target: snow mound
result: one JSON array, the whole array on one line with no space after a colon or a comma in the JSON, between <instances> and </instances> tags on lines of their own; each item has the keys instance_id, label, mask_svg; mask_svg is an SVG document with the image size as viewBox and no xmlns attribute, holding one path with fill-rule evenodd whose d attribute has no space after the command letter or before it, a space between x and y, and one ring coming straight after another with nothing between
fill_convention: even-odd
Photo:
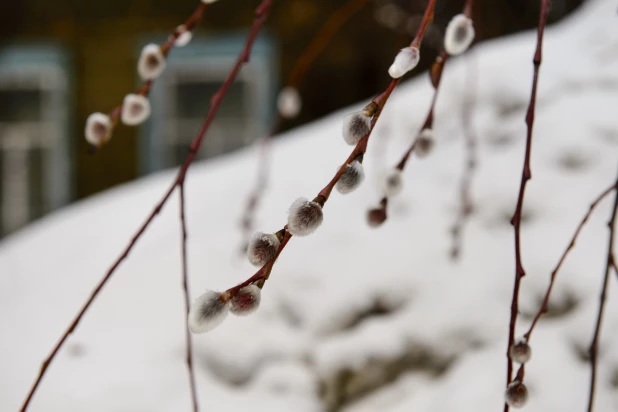
<instances>
[{"instance_id":1,"label":"snow mound","mask_svg":"<svg viewBox=\"0 0 618 412\"><path fill-rule=\"evenodd\" d=\"M216 331L193 338L201 410L252 411L499 411L505 384L505 351L514 268L513 233L508 221L515 207L525 141L524 117L530 90L535 33L530 32L479 46L471 59L465 55L448 63L436 115L437 146L429 158L412 161L405 173L405 191L389 205L390 217L379 230L366 227L365 212L379 200L375 176L394 164L423 122L432 92L427 75L402 85L386 106L365 159L367 182L347 196L334 195L324 208L324 223L311 237L291 239L264 290L260 309L252 317L227 319ZM575 16L547 30L532 153L533 180L528 185L522 230L523 259L528 275L523 282L519 335L527 328L547 284L550 272L591 200L614 180L618 148L618 32L614 1L589 1ZM32 403L32 411L175 411L190 410L184 356L178 201L173 198L124 262L51 366ZM173 178L170 171L124 186L65 209L29 227L0 243L0 410L16 410L50 348ZM532 340L533 357L525 373L531 396L526 411L582 411L586 403L589 368L584 355L592 333L603 271L610 201L605 201L593 216L560 274L551 303L552 315L541 322ZM241 242L238 220L254 178L257 155L252 149L191 168L187 181L190 285L193 298L208 288L220 291L245 279L256 270L238 253ZM289 205L299 196L314 197L351 150L340 137L342 118L358 105L290 133L273 145L272 180L260 209L258 229L268 233L282 228ZM479 168L473 184L475 211L465 230L463 255L458 263L449 261L450 230L458 208L457 188L464 163L462 112L471 64L477 65L479 84L473 120L479 143ZM613 276L600 347L597 411L618 409L618 300Z\"/></svg>"}]
</instances>

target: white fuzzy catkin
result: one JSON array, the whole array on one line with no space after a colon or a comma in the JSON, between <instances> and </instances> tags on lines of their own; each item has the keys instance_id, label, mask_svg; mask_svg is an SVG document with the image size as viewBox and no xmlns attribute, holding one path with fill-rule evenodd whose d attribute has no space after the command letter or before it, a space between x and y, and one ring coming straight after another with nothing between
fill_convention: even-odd
<instances>
[{"instance_id":1,"label":"white fuzzy catkin","mask_svg":"<svg viewBox=\"0 0 618 412\"><path fill-rule=\"evenodd\" d=\"M515 408L521 408L525 406L527 402L528 398L528 390L524 384L516 380L509 384L506 390L505 395L505 401L510 407Z\"/></svg>"},{"instance_id":2,"label":"white fuzzy catkin","mask_svg":"<svg viewBox=\"0 0 618 412\"><path fill-rule=\"evenodd\" d=\"M230 312L235 315L240 316L245 316L254 313L259 307L261 299L261 289L257 286L253 284L248 285L248 286L241 288L231 300L231 305Z\"/></svg>"},{"instance_id":3,"label":"white fuzzy catkin","mask_svg":"<svg viewBox=\"0 0 618 412\"><path fill-rule=\"evenodd\" d=\"M280 241L275 234L268 234L261 232L256 232L251 239L248 245L247 252L247 256L250 263L255 266L261 267L274 257L280 245Z\"/></svg>"},{"instance_id":4,"label":"white fuzzy catkin","mask_svg":"<svg viewBox=\"0 0 618 412\"><path fill-rule=\"evenodd\" d=\"M420 133L417 139L415 148L414 152L418 158L423 158L427 156L432 152L435 145L435 139L433 131L429 128L424 128Z\"/></svg>"},{"instance_id":5,"label":"white fuzzy catkin","mask_svg":"<svg viewBox=\"0 0 618 412\"><path fill-rule=\"evenodd\" d=\"M187 30L185 26L183 25L179 25L176 30L180 33L179 34L176 39L174 43L176 47L183 47L189 44L192 39L193 35L191 31Z\"/></svg>"},{"instance_id":6,"label":"white fuzzy catkin","mask_svg":"<svg viewBox=\"0 0 618 412\"><path fill-rule=\"evenodd\" d=\"M151 115L151 108L149 100L145 96L137 94L129 94L125 96L122 107L121 116L122 121L125 125L134 126L142 123Z\"/></svg>"},{"instance_id":7,"label":"white fuzzy catkin","mask_svg":"<svg viewBox=\"0 0 618 412\"><path fill-rule=\"evenodd\" d=\"M458 55L466 51L474 40L475 32L472 20L463 14L458 14L452 18L447 26L444 39L444 50L450 55Z\"/></svg>"},{"instance_id":8,"label":"white fuzzy catkin","mask_svg":"<svg viewBox=\"0 0 618 412\"><path fill-rule=\"evenodd\" d=\"M285 118L293 118L297 116L300 112L302 105L302 101L298 90L292 87L286 87L280 91L277 98L277 105L278 111L281 116Z\"/></svg>"},{"instance_id":9,"label":"white fuzzy catkin","mask_svg":"<svg viewBox=\"0 0 618 412\"><path fill-rule=\"evenodd\" d=\"M401 77L408 72L415 68L418 63L420 59L420 53L418 48L407 47L402 49L398 53L388 71L389 74L392 78L397 79Z\"/></svg>"},{"instance_id":10,"label":"white fuzzy catkin","mask_svg":"<svg viewBox=\"0 0 618 412\"><path fill-rule=\"evenodd\" d=\"M289 210L288 221L288 230L292 235L299 236L306 236L312 234L321 224L323 220L323 216L322 207L317 202L311 201L303 197L301 197L294 201Z\"/></svg>"},{"instance_id":11,"label":"white fuzzy catkin","mask_svg":"<svg viewBox=\"0 0 618 412\"><path fill-rule=\"evenodd\" d=\"M230 308L230 300L220 292L208 290L196 299L191 306L188 317L188 326L192 333L202 333L210 331L223 322L224 319L226 318Z\"/></svg>"},{"instance_id":12,"label":"white fuzzy catkin","mask_svg":"<svg viewBox=\"0 0 618 412\"><path fill-rule=\"evenodd\" d=\"M165 69L166 65L166 60L159 45L152 43L150 43L142 49L138 62L138 75L144 80L153 80L160 76Z\"/></svg>"},{"instance_id":13,"label":"white fuzzy catkin","mask_svg":"<svg viewBox=\"0 0 618 412\"><path fill-rule=\"evenodd\" d=\"M358 188L363 181L365 176L364 171L362 164L357 160L355 160L346 166L346 169L339 179L336 184L336 189L342 194L346 194L351 192Z\"/></svg>"},{"instance_id":14,"label":"white fuzzy catkin","mask_svg":"<svg viewBox=\"0 0 618 412\"><path fill-rule=\"evenodd\" d=\"M201 0L202 3L207 4L211 4L216 2L217 1L219 0Z\"/></svg>"},{"instance_id":15,"label":"white fuzzy catkin","mask_svg":"<svg viewBox=\"0 0 618 412\"><path fill-rule=\"evenodd\" d=\"M371 132L371 117L367 116L361 111L347 115L344 119L342 132L343 132L344 141L350 145L355 145L365 136Z\"/></svg>"},{"instance_id":16,"label":"white fuzzy catkin","mask_svg":"<svg viewBox=\"0 0 618 412\"><path fill-rule=\"evenodd\" d=\"M512 360L518 363L523 364L529 361L531 357L531 349L526 339L522 337L516 339L512 346L511 346L509 350L509 354Z\"/></svg>"},{"instance_id":17,"label":"white fuzzy catkin","mask_svg":"<svg viewBox=\"0 0 618 412\"><path fill-rule=\"evenodd\" d=\"M389 197L393 197L398 195L402 191L403 187L403 180L402 171L394 168L389 171L384 173L382 177L381 186L382 191L385 196Z\"/></svg>"},{"instance_id":18,"label":"white fuzzy catkin","mask_svg":"<svg viewBox=\"0 0 618 412\"><path fill-rule=\"evenodd\" d=\"M111 127L111 120L109 116L100 112L96 112L89 115L86 122L85 131L85 137L88 142L94 146L98 146L103 143L104 140L110 131Z\"/></svg>"}]
</instances>

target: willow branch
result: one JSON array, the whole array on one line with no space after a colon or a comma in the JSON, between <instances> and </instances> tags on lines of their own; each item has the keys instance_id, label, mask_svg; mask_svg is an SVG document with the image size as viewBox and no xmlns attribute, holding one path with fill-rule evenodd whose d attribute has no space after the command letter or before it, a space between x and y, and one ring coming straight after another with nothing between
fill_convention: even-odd
<instances>
[{"instance_id":1,"label":"willow branch","mask_svg":"<svg viewBox=\"0 0 618 412\"><path fill-rule=\"evenodd\" d=\"M185 307L185 315L184 319L185 331L185 349L186 361L189 378L193 411L198 412L199 408L197 394L195 377L193 365L192 346L192 339L188 324L188 316L190 308L190 297L188 283L187 245L187 227L185 215L186 214L185 191L184 180L179 186L179 200L181 231L181 249L182 271L182 283Z\"/></svg>"},{"instance_id":2,"label":"willow branch","mask_svg":"<svg viewBox=\"0 0 618 412\"><path fill-rule=\"evenodd\" d=\"M315 198L323 207L327 202L336 184L350 163L360 155L365 155L368 142L383 109L386 103L394 90L400 82L400 78L396 79L392 79L390 83L383 93L373 99L367 107L371 107L374 114L370 126L369 132L359 141L350 154L329 182L318 194ZM282 230L284 236L277 251L276 255L253 275L243 282L225 291L233 296L242 288L250 284L258 282L265 282L269 277L273 267L277 259L293 236L285 226ZM436 0L429 0L421 25L415 37L411 43L410 47L417 47L421 44L425 31L433 17Z\"/></svg>"},{"instance_id":3,"label":"willow branch","mask_svg":"<svg viewBox=\"0 0 618 412\"><path fill-rule=\"evenodd\" d=\"M194 11L182 26L187 31L191 31L195 25L201 21L207 6L205 3L200 2ZM184 32L177 27L168 38L160 47L163 55L167 56L174 46L177 39ZM155 80L148 80L143 82L141 86L136 90L136 94L144 96L148 96L151 90ZM121 104L110 111L110 118L113 125L118 124L122 111L123 104ZM104 144L108 142L111 138L111 134L114 128L112 127L110 134L103 143ZM91 150L97 151L99 148L92 146Z\"/></svg>"},{"instance_id":4,"label":"willow branch","mask_svg":"<svg viewBox=\"0 0 618 412\"><path fill-rule=\"evenodd\" d=\"M251 50L260 29L266 19L273 0L263 0L255 12L256 16L245 44L238 57L236 62L218 91L212 96L210 109L202 125L191 143L188 155L177 173L176 177L161 199L155 206L153 210L139 228L121 254L111 266L92 292L90 297L82 307L63 334L48 356L43 362L36 378L21 407L21 412L26 411L49 366L69 336L74 330L96 297L118 267L129 253L150 224L159 213L173 192L175 188L183 185L188 169L194 160L198 150L218 110L221 103L229 88L234 81L242 66L249 61Z\"/></svg>"},{"instance_id":5,"label":"willow branch","mask_svg":"<svg viewBox=\"0 0 618 412\"><path fill-rule=\"evenodd\" d=\"M334 12L321 28L310 43L303 51L297 60L286 82L286 87L291 87L298 90L305 79L309 69L332 39L351 18L368 4L369 0L350 0ZM241 220L241 224L244 234L244 238L241 252L246 252L246 243L254 228L255 215L265 188L268 184L269 168L269 148L272 137L280 131L285 119L277 111L277 119L269 134L261 139L259 152L257 180L247 199Z\"/></svg>"},{"instance_id":6,"label":"willow branch","mask_svg":"<svg viewBox=\"0 0 618 412\"><path fill-rule=\"evenodd\" d=\"M507 361L507 385L511 382L513 370L513 363L510 357L509 350L514 341L515 329L518 312L518 303L521 280L525 275L521 257L521 243L520 234L521 220L525 191L527 183L531 178L530 156L532 145L532 133L534 123L539 71L542 60L542 47L544 31L550 6L550 0L541 0L540 16L537 31L537 44L533 59L534 73L530 100L526 116L527 133L524 163L522 171L521 180L516 209L511 221L514 230L515 246L515 278L511 308L508 343L506 351ZM509 412L509 405L504 403L504 412Z\"/></svg>"},{"instance_id":7,"label":"willow branch","mask_svg":"<svg viewBox=\"0 0 618 412\"><path fill-rule=\"evenodd\" d=\"M589 349L591 372L589 395L587 412L593 412L594 400L596 385L598 346L598 342L600 335L602 322L605 309L605 305L610 275L612 267L616 268L616 263L613 258L613 249L616 217L618 209L618 189L616 189L614 204L608 224L609 230L608 248L606 260L606 264L597 316L595 329ZM616 184L618 187L618 180Z\"/></svg>"},{"instance_id":8,"label":"willow branch","mask_svg":"<svg viewBox=\"0 0 618 412\"><path fill-rule=\"evenodd\" d=\"M524 337L529 342L533 331L539 320L547 311L550 297L557 275L568 255L575 245L578 237L581 231L597 206L604 199L613 191L618 190L618 180L605 190L590 204L587 212L580 222L567 247L564 251L555 267L552 271L550 277L550 281L541 305Z\"/></svg>"}]
</instances>

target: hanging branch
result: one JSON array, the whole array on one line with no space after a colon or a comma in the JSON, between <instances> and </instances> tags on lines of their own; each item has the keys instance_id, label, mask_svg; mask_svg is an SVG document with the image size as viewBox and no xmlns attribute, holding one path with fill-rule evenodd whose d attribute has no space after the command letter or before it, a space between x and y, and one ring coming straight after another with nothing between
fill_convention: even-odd
<instances>
[{"instance_id":1,"label":"hanging branch","mask_svg":"<svg viewBox=\"0 0 618 412\"><path fill-rule=\"evenodd\" d=\"M444 47L433 64L429 72L431 81L434 88L434 92L427 116L416 137L393 170L383 176L382 188L384 193L378 207L368 211L367 218L370 226L376 227L382 224L387 218L387 208L389 198L398 195L403 187L402 173L408 162L412 153L416 153L418 157L423 157L429 154L435 143L435 139L433 135L433 124L435 108L445 65L450 56L458 55L466 51L474 39L475 34L472 21L472 12L473 0L467 0L464 6L462 14L454 17L448 25L445 36Z\"/></svg>"},{"instance_id":2,"label":"hanging branch","mask_svg":"<svg viewBox=\"0 0 618 412\"><path fill-rule=\"evenodd\" d=\"M176 43L181 36L188 36L186 42L188 42L192 36L191 32L195 25L201 21L207 6L205 2L200 2L188 19L184 23L176 28L168 38L168 39L159 46L161 57L164 60L175 45L181 46ZM115 127L120 121L125 101L109 112L109 115L102 115L108 118L104 120L105 129L100 135L93 139L87 138L91 146L90 145L91 152L95 152L108 142L111 138ZM144 81L134 94L143 98L138 102L142 111L143 115L141 119L127 124L132 125L136 125L145 121L150 112L149 103L144 102L151 90L157 76ZM147 110L142 105L148 105Z\"/></svg>"},{"instance_id":3,"label":"hanging branch","mask_svg":"<svg viewBox=\"0 0 618 412\"><path fill-rule=\"evenodd\" d=\"M120 255L94 289L90 297L82 307L51 352L43 362L36 378L21 407L22 412L26 411L34 394L47 370L49 365L90 306L96 297L118 267L126 257L150 224L159 213L175 189L183 186L186 174L195 157L200 146L217 112L221 103L229 88L234 81L242 66L249 61L251 50L260 29L266 19L273 0L263 0L255 12L255 18L246 42L236 62L218 91L211 98L211 106L203 123L190 146L188 155L179 170L175 179L154 208ZM181 189L181 205L183 201L184 190ZM186 362L191 363L191 359L188 353ZM183 238L183 244L187 241ZM184 295L187 301L188 296Z\"/></svg>"},{"instance_id":4,"label":"hanging branch","mask_svg":"<svg viewBox=\"0 0 618 412\"><path fill-rule=\"evenodd\" d=\"M292 69L282 93L286 90L293 90L297 92L305 79L309 69L333 38L350 19L367 5L370 0L350 0L335 11L320 29L311 42L303 51ZM294 117L291 112L285 115L279 109L275 123L270 133L261 139L259 153L257 179L254 187L248 196L241 219L241 225L244 235L243 245L240 249L242 253L246 253L248 237L253 233L255 216L265 188L268 184L269 168L269 148L273 136L279 133L286 117Z\"/></svg>"},{"instance_id":5,"label":"hanging branch","mask_svg":"<svg viewBox=\"0 0 618 412\"><path fill-rule=\"evenodd\" d=\"M188 283L187 243L187 226L185 217L186 211L185 194L184 179L179 186L179 200L181 231L181 250L182 282L185 307L185 316L183 320L185 327L185 354L190 386L193 411L198 412L199 409L194 370L193 367L192 344L192 337L187 322L187 318L190 308L190 297Z\"/></svg>"},{"instance_id":6,"label":"hanging branch","mask_svg":"<svg viewBox=\"0 0 618 412\"><path fill-rule=\"evenodd\" d=\"M330 181L311 202L303 198L297 200L291 207L287 225L275 234L262 237L256 257L265 262L257 272L243 282L222 292L208 291L196 300L189 316L189 323L195 333L202 333L210 330L221 322L230 310L237 310L237 298L250 288L254 290L251 304L253 309L257 306L260 290L269 278L276 261L294 234L301 237L310 234L321 224L323 217L322 211L333 190L352 162L362 158L366 151L368 141L383 109L393 91L399 83L402 75L411 70L418 61L418 50L425 32L433 16L436 0L429 0L419 31L408 48L402 49L396 58L389 72L393 78L385 91L370 102L358 116L364 116L368 123L360 125L363 134L359 135L354 149ZM276 237L276 250L271 256L270 253L275 247L275 241L272 237ZM403 63L400 57L404 54ZM263 258L267 253L269 258Z\"/></svg>"},{"instance_id":7,"label":"hanging branch","mask_svg":"<svg viewBox=\"0 0 618 412\"><path fill-rule=\"evenodd\" d=\"M518 303L521 280L525 275L525 271L523 267L521 256L520 231L522 211L526 186L531 177L530 158L532 142L532 134L534 121L539 71L542 60L542 50L543 36L550 5L550 0L541 0L540 16L537 31L537 44L533 59L534 73L530 100L526 115L527 133L525 155L518 198L516 209L511 221L514 230L515 244L515 279L512 299L508 342L506 354L507 358L507 387L511 382L513 371L513 361L510 354L510 349L514 342L515 330L516 322L518 314ZM504 407L505 412L509 412L509 404L505 402Z\"/></svg>"},{"instance_id":8,"label":"hanging branch","mask_svg":"<svg viewBox=\"0 0 618 412\"><path fill-rule=\"evenodd\" d=\"M463 229L466 222L473 211L473 205L471 197L471 188L473 176L477 166L477 156L476 149L477 145L476 136L473 125L473 114L477 89L478 70L475 59L471 55L468 71L469 75L467 81L468 93L464 102L462 117L466 154L465 167L461 178L459 190L460 205L458 214L455 222L451 230L452 238L452 244L450 253L451 259L456 260L460 256L463 242Z\"/></svg>"},{"instance_id":9,"label":"hanging branch","mask_svg":"<svg viewBox=\"0 0 618 412\"><path fill-rule=\"evenodd\" d=\"M594 398L596 386L597 365L598 347L598 341L600 336L602 321L604 313L610 274L612 267L616 268L616 263L613 257L613 250L615 227L616 217L618 209L618 190L617 188L611 216L608 223L609 231L608 247L607 254L605 271L600 298L599 307L594 334L589 349L591 372L589 395L587 412L593 412ZM616 185L618 186L618 181Z\"/></svg>"}]
</instances>

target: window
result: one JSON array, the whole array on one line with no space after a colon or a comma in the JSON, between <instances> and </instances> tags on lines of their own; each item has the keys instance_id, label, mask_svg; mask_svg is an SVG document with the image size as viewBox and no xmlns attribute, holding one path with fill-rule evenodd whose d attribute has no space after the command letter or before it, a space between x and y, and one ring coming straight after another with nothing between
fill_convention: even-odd
<instances>
[{"instance_id":1,"label":"window","mask_svg":"<svg viewBox=\"0 0 618 412\"><path fill-rule=\"evenodd\" d=\"M70 197L68 143L68 102L66 61L61 51L54 48L27 46L0 49L0 238L46 213L67 203Z\"/></svg>"},{"instance_id":2,"label":"window","mask_svg":"<svg viewBox=\"0 0 618 412\"><path fill-rule=\"evenodd\" d=\"M210 106L210 98L218 89L236 60L238 53L243 47L246 36L242 34L216 37L196 38L186 47L173 49L165 73L156 81L150 96L153 110L151 119L141 133L141 171L145 173L178 165L185 159L189 144L199 129ZM198 158L205 159L227 153L246 146L269 131L274 115L274 100L276 91L277 65L272 42L268 36L264 35L256 40L250 62L241 71L225 97L198 153Z\"/></svg>"}]
</instances>

